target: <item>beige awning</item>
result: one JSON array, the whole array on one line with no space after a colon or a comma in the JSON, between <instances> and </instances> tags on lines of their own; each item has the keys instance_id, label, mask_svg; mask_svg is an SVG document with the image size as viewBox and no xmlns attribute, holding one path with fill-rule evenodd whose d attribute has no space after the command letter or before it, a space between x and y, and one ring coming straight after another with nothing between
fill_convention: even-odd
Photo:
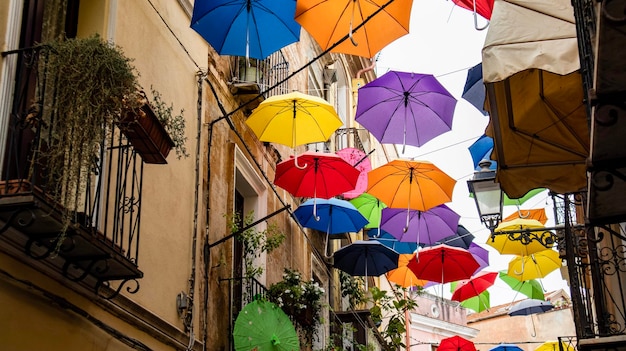
<instances>
[{"instance_id":1,"label":"beige awning","mask_svg":"<svg viewBox=\"0 0 626 351\"><path fill-rule=\"evenodd\" d=\"M544 187L559 193L577 191L586 186L586 170L585 163L589 150L589 136L586 107L583 103L584 94L579 67L576 33L572 8L569 0L545 1L511 0L496 0L483 52L483 76L487 92L486 103L491 119L485 133L494 139L494 150L492 158L498 162L497 179L509 197L517 199L533 188Z\"/></svg>"}]
</instances>

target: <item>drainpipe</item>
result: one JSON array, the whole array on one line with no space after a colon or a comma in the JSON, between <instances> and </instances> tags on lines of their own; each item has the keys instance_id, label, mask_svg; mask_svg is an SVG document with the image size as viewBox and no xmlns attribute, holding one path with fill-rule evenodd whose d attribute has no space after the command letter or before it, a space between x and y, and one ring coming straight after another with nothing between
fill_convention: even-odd
<instances>
[{"instance_id":1,"label":"drainpipe","mask_svg":"<svg viewBox=\"0 0 626 351\"><path fill-rule=\"evenodd\" d=\"M371 61L371 65L364 68L358 71L356 75L356 79L360 79L361 74L365 73L366 72L371 71L375 68L377 59L372 58Z\"/></svg>"}]
</instances>

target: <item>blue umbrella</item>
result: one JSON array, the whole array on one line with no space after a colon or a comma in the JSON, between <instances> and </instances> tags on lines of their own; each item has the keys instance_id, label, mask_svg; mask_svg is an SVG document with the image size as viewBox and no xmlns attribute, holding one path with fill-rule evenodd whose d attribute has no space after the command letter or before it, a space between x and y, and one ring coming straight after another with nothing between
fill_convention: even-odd
<instances>
[{"instance_id":1,"label":"blue umbrella","mask_svg":"<svg viewBox=\"0 0 626 351\"><path fill-rule=\"evenodd\" d=\"M379 276L392 270L398 268L399 253L374 240L359 240L336 251L333 256L334 258L333 262L334 267L343 271L353 276Z\"/></svg>"},{"instance_id":2,"label":"blue umbrella","mask_svg":"<svg viewBox=\"0 0 626 351\"><path fill-rule=\"evenodd\" d=\"M301 27L294 19L296 4L296 0L277 1L273 0L195 0L191 24L191 28L200 34L221 55L245 56L261 60L283 47L299 40Z\"/></svg>"},{"instance_id":3,"label":"blue umbrella","mask_svg":"<svg viewBox=\"0 0 626 351\"><path fill-rule=\"evenodd\" d=\"M295 217L303 227L317 230L326 233L326 247L328 247L329 234L336 234L352 232L357 232L363 228L368 222L368 221L358 210L353 204L348 201L334 198L328 199L321 199L309 199L298 207L294 212Z\"/></svg>"},{"instance_id":4,"label":"blue umbrella","mask_svg":"<svg viewBox=\"0 0 626 351\"><path fill-rule=\"evenodd\" d=\"M479 110L483 115L487 116L488 112L484 108L485 96L486 98L485 88L483 80L482 63L480 63L475 66L469 69L462 95L462 98L469 102Z\"/></svg>"},{"instance_id":5,"label":"blue umbrella","mask_svg":"<svg viewBox=\"0 0 626 351\"><path fill-rule=\"evenodd\" d=\"M368 237L378 241L384 245L394 250L400 254L410 254L416 251L418 246L416 242L401 242L397 240L394 236L387 232L376 229L374 230L368 230Z\"/></svg>"},{"instance_id":6,"label":"blue umbrella","mask_svg":"<svg viewBox=\"0 0 626 351\"><path fill-rule=\"evenodd\" d=\"M537 299L526 299L512 306L508 313L509 316L524 316L533 314L542 313L550 310L554 308L551 302Z\"/></svg>"},{"instance_id":7,"label":"blue umbrella","mask_svg":"<svg viewBox=\"0 0 626 351\"><path fill-rule=\"evenodd\" d=\"M476 140L473 144L468 147L468 149L472 158L474 166L476 170L480 170L479 164L481 160L486 159L491 161L490 169L495 170L497 166L496 162L491 159L491 155L494 145L493 139L487 135L483 135Z\"/></svg>"},{"instance_id":8,"label":"blue umbrella","mask_svg":"<svg viewBox=\"0 0 626 351\"><path fill-rule=\"evenodd\" d=\"M502 343L488 350L491 351L524 351L520 347L514 344L510 344Z\"/></svg>"}]
</instances>

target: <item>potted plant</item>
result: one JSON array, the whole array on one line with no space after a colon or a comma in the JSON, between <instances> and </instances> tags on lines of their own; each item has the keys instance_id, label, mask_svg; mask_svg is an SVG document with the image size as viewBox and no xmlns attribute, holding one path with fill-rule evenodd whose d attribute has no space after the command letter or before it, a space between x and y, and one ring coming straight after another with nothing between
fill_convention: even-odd
<instances>
[{"instance_id":1,"label":"potted plant","mask_svg":"<svg viewBox=\"0 0 626 351\"><path fill-rule=\"evenodd\" d=\"M269 299L281 307L286 314L291 317L301 325L307 327L312 326L309 330L313 330L315 326L321 323L321 313L323 305L322 299L326 291L315 281L303 281L300 272L286 268L285 267L282 280L270 286L268 290Z\"/></svg>"}]
</instances>

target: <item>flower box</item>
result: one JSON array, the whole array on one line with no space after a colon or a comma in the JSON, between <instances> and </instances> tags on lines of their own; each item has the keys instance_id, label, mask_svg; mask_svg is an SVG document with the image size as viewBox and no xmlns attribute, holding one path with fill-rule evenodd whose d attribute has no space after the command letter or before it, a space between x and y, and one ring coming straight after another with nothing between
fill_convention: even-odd
<instances>
[{"instance_id":1,"label":"flower box","mask_svg":"<svg viewBox=\"0 0 626 351\"><path fill-rule=\"evenodd\" d=\"M140 154L145 163L156 164L167 164L166 159L170 151L174 146L174 142L156 116L149 104L145 103L141 107L134 109L128 108L123 111L120 119L117 123L121 131L126 137L132 145L137 153Z\"/></svg>"}]
</instances>

